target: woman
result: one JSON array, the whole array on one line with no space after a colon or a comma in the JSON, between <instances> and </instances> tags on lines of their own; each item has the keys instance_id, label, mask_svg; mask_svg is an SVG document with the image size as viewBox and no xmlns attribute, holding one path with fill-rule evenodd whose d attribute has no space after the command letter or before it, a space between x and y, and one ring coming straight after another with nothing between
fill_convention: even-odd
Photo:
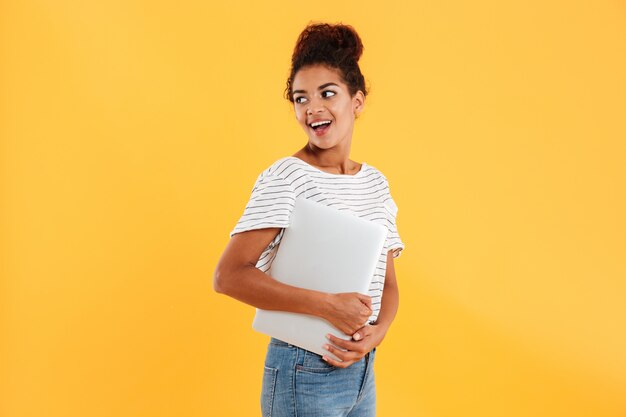
<instances>
[{"instance_id":1,"label":"woman","mask_svg":"<svg viewBox=\"0 0 626 417\"><path fill-rule=\"evenodd\" d=\"M324 347L342 361L337 361L271 338L266 357L261 398L263 416L374 416L376 399L373 366L376 348L382 341L394 318L398 307L398 292L393 261L404 247L395 225L397 208L390 194L387 179L381 172L365 163L360 164L349 159L354 122L363 109L367 92L358 62L364 48L356 31L349 25L311 24L301 33L293 53L291 71L284 96L293 103L296 119L308 137L308 143L293 155L279 159L261 173L257 179L245 211L230 234L231 238L215 270L214 283L215 290L258 308L308 314L323 318L353 338L348 341L328 335L329 343ZM274 280L267 274L277 250L296 198L307 198L384 225L388 228L388 235L367 295L356 293L332 294L292 287Z\"/></svg>"}]
</instances>

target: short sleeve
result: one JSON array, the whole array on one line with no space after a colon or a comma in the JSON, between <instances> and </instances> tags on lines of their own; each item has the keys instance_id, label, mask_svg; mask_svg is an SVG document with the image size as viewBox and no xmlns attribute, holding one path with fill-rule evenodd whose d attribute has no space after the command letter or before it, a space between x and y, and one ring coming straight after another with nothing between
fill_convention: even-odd
<instances>
[{"instance_id":1,"label":"short sleeve","mask_svg":"<svg viewBox=\"0 0 626 417\"><path fill-rule=\"evenodd\" d=\"M289 226L291 213L295 205L295 192L290 182L283 178L272 174L266 174L264 171L257 179L252 191L251 196L242 215L233 229L230 233L230 237L237 233L252 230L273 227L278 227L285 228Z\"/></svg>"},{"instance_id":2,"label":"short sleeve","mask_svg":"<svg viewBox=\"0 0 626 417\"><path fill-rule=\"evenodd\" d=\"M384 202L389 222L388 223L388 229L389 229L385 245L386 245L387 251L392 250L393 259L399 257L405 246L400 237L397 229L396 220L398 208L389 191L388 185L387 187L387 191Z\"/></svg>"}]
</instances>

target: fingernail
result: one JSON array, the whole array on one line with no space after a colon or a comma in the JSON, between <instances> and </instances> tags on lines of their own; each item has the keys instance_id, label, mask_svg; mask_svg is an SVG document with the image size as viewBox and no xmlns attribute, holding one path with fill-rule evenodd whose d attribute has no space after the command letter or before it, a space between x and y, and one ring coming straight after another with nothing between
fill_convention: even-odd
<instances>
[{"instance_id":1,"label":"fingernail","mask_svg":"<svg viewBox=\"0 0 626 417\"><path fill-rule=\"evenodd\" d=\"M330 347L327 343L325 346L324 344L324 349L329 350L330 348Z\"/></svg>"},{"instance_id":2,"label":"fingernail","mask_svg":"<svg viewBox=\"0 0 626 417\"><path fill-rule=\"evenodd\" d=\"M329 341L330 339L330 334L326 334L326 337Z\"/></svg>"}]
</instances>

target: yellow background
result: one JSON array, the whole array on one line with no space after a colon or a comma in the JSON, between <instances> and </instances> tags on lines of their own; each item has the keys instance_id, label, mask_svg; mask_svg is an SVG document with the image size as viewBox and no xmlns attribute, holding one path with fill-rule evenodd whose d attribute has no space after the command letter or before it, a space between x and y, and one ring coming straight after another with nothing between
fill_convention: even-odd
<instances>
[{"instance_id":1,"label":"yellow background","mask_svg":"<svg viewBox=\"0 0 626 417\"><path fill-rule=\"evenodd\" d=\"M1 180L0 413L3 417L257 416L266 337L251 330L253 308L212 292L212 272L246 203L256 176L276 159L295 153L307 140L282 94L296 37L310 20L353 24L362 37L365 47L361 65L371 92L353 138L352 159L366 162L386 174L399 209L397 224L406 249L395 263L401 294L400 314L376 356L379 416L462 417L614 417L626 415L626 81L626 9L624 1L353 1L212 3L207 1L68 1L1 0L0 9L0 176Z\"/></svg>"}]
</instances>

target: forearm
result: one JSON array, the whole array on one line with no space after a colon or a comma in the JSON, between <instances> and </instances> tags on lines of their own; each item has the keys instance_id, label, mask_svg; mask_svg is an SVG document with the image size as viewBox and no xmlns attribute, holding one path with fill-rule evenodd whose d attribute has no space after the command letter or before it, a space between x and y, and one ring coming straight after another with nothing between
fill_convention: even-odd
<instances>
[{"instance_id":1,"label":"forearm","mask_svg":"<svg viewBox=\"0 0 626 417\"><path fill-rule=\"evenodd\" d=\"M392 283L386 280L383 292L379 314L375 323L374 324L381 327L384 331L386 333L396 316L399 305L399 292L398 287L395 281Z\"/></svg>"},{"instance_id":2,"label":"forearm","mask_svg":"<svg viewBox=\"0 0 626 417\"><path fill-rule=\"evenodd\" d=\"M390 326L394 319L398 309L399 301L399 293L393 272L391 275L393 279L386 280L384 288L380 311L376 322L371 325L363 326L359 331L353 334L353 340L344 340L333 335L328 335L331 343L324 348L336 356L342 361L337 361L325 356L325 360L329 363L335 366L344 368L360 360L363 356L374 348L380 345L385 337Z\"/></svg>"},{"instance_id":3,"label":"forearm","mask_svg":"<svg viewBox=\"0 0 626 417\"><path fill-rule=\"evenodd\" d=\"M309 290L288 285L281 283L252 265L247 265L228 272L226 276L216 278L221 284L216 287L217 291L257 308L268 310L278 310L312 315L320 317L325 317L329 303L330 294L318 291Z\"/></svg>"}]
</instances>

